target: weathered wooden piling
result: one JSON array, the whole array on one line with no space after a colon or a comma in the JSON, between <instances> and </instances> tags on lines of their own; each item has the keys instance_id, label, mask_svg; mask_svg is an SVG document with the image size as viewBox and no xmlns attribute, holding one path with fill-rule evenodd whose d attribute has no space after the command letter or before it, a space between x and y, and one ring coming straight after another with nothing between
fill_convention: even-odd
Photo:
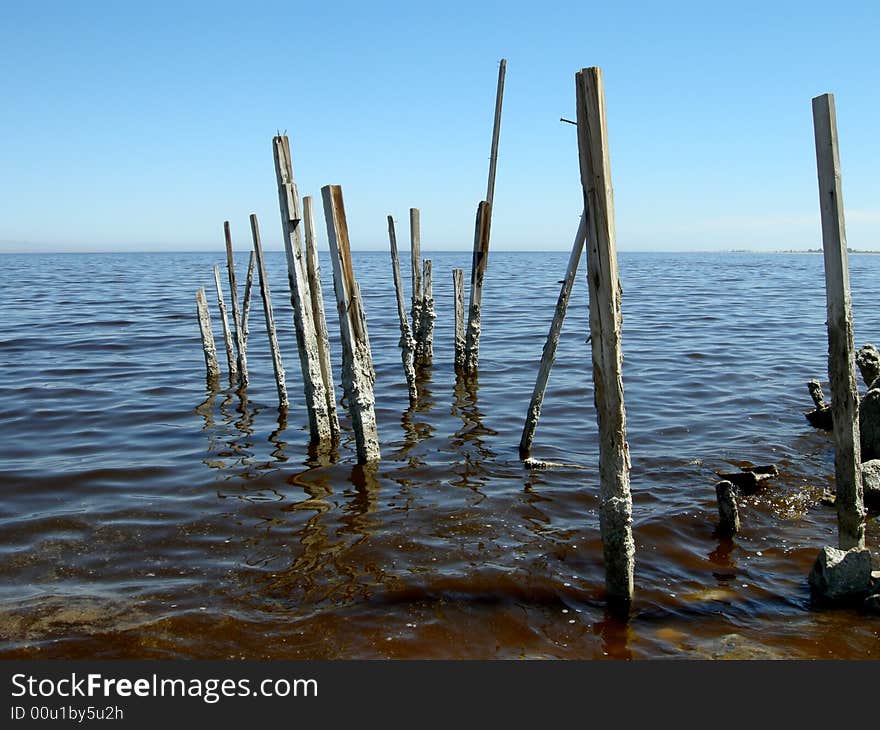
<instances>
[{"instance_id":1,"label":"weathered wooden piling","mask_svg":"<svg viewBox=\"0 0 880 730\"><path fill-rule=\"evenodd\" d=\"M334 284L343 350L342 382L355 434L358 463L365 463L381 459L376 425L374 387L375 376L366 325L366 319L359 287L355 279L351 256L349 237L341 187L336 184L322 187L322 194L333 268Z\"/></svg>"},{"instance_id":2,"label":"weathered wooden piling","mask_svg":"<svg viewBox=\"0 0 880 730\"><path fill-rule=\"evenodd\" d=\"M404 372L407 383L410 404L414 404L417 399L416 379L414 365L415 342L412 335L407 317L402 279L400 271L398 249L394 221L392 215L387 216L391 255L393 280L395 289L400 331L399 345L401 349L401 355Z\"/></svg>"},{"instance_id":3,"label":"weathered wooden piling","mask_svg":"<svg viewBox=\"0 0 880 730\"><path fill-rule=\"evenodd\" d=\"M196 294L197 312L206 367L206 376L209 383L214 383L220 377L220 369L217 357L217 353L211 325L210 314L208 307L204 288L199 288Z\"/></svg>"},{"instance_id":4,"label":"weathered wooden piling","mask_svg":"<svg viewBox=\"0 0 880 730\"><path fill-rule=\"evenodd\" d=\"M459 268L454 268L452 272L453 276L454 316L454 364L457 371L464 367L465 340L465 311L464 296L463 269Z\"/></svg>"},{"instance_id":5,"label":"weathered wooden piling","mask_svg":"<svg viewBox=\"0 0 880 730\"><path fill-rule=\"evenodd\" d=\"M719 522L717 528L718 535L724 537L730 537L736 534L740 528L740 522L737 503L737 488L729 481L724 480L716 483L716 493L719 516Z\"/></svg>"},{"instance_id":6,"label":"weathered wooden piling","mask_svg":"<svg viewBox=\"0 0 880 730\"><path fill-rule=\"evenodd\" d=\"M412 207L409 212L411 250L412 291L411 302L411 327L415 345L414 362L417 367L421 364L423 347L421 337L423 301L422 265L420 249L420 210Z\"/></svg>"},{"instance_id":7,"label":"weathered wooden piling","mask_svg":"<svg viewBox=\"0 0 880 730\"><path fill-rule=\"evenodd\" d=\"M319 353L319 358L331 433L335 439L339 434L340 429L336 406L335 389L330 352L329 337L323 302L323 296L314 217L313 199L309 196L304 196L303 203L305 234L307 276L314 324Z\"/></svg>"},{"instance_id":8,"label":"weathered wooden piling","mask_svg":"<svg viewBox=\"0 0 880 730\"><path fill-rule=\"evenodd\" d=\"M468 372L476 371L479 359L479 343L481 331L481 314L483 281L488 259L489 237L491 218L491 205L486 201L481 201L477 208L472 265L469 304L464 356L464 370Z\"/></svg>"},{"instance_id":9,"label":"weathered wooden piling","mask_svg":"<svg viewBox=\"0 0 880 730\"><path fill-rule=\"evenodd\" d=\"M833 94L825 94L812 99L825 271L828 339L828 364L835 449L835 473L839 547L845 550L864 547L864 522L865 514L861 468L858 391L856 383L852 313L835 107Z\"/></svg>"},{"instance_id":10,"label":"weathered wooden piling","mask_svg":"<svg viewBox=\"0 0 880 730\"><path fill-rule=\"evenodd\" d=\"M227 261L228 276L232 309L238 372L240 384L245 387L248 383L248 374L243 322L239 302L231 234L229 221L224 221L224 233Z\"/></svg>"},{"instance_id":11,"label":"weathered wooden piling","mask_svg":"<svg viewBox=\"0 0 880 730\"><path fill-rule=\"evenodd\" d=\"M294 311L294 321L310 430L312 441L319 442L333 437L327 405L327 396L322 375L317 337L314 322L303 250L300 201L294 178L288 136L275 136L273 146L284 242L287 259L291 301Z\"/></svg>"},{"instance_id":12,"label":"weathered wooden piling","mask_svg":"<svg viewBox=\"0 0 880 730\"><path fill-rule=\"evenodd\" d=\"M254 252L257 264L258 277L272 361L279 401L279 407L285 410L290 406L286 386L286 378L280 351L274 319L270 288L264 259L258 220L256 214L250 214L250 221Z\"/></svg>"},{"instance_id":13,"label":"weathered wooden piling","mask_svg":"<svg viewBox=\"0 0 880 730\"><path fill-rule=\"evenodd\" d=\"M496 99L490 157L489 171L486 200L492 205L494 201L494 193L497 164L503 98L504 84L506 73L506 59L501 58L499 69L496 93Z\"/></svg>"},{"instance_id":14,"label":"weathered wooden piling","mask_svg":"<svg viewBox=\"0 0 880 730\"><path fill-rule=\"evenodd\" d=\"M245 349L246 351L249 332L249 316L251 300L253 280L255 265L255 253L251 250L249 259L243 303L242 325L243 329Z\"/></svg>"},{"instance_id":15,"label":"weathered wooden piling","mask_svg":"<svg viewBox=\"0 0 880 730\"><path fill-rule=\"evenodd\" d=\"M600 524L606 573L606 589L609 600L616 604L627 605L632 601L635 548L632 533L632 503L629 480L630 461L627 441L622 372L621 333L621 290L617 264L613 202L604 90L601 70L597 67L584 68L576 74L577 122L579 161L587 227L587 258L594 395L599 433L600 473Z\"/></svg>"},{"instance_id":16,"label":"weathered wooden piling","mask_svg":"<svg viewBox=\"0 0 880 730\"><path fill-rule=\"evenodd\" d=\"M571 292L586 239L586 217L582 216L574 241L565 276L559 294L554 314L543 350L540 366L527 413L519 447L520 457L524 460L529 458L551 370L554 362Z\"/></svg>"},{"instance_id":17,"label":"weathered wooden piling","mask_svg":"<svg viewBox=\"0 0 880 730\"><path fill-rule=\"evenodd\" d=\"M237 378L237 369L235 353L228 321L227 311L220 281L220 277L218 268L215 264L214 269L214 274L218 303L223 331L225 348L227 357L230 383L234 384Z\"/></svg>"},{"instance_id":18,"label":"weathered wooden piling","mask_svg":"<svg viewBox=\"0 0 880 730\"><path fill-rule=\"evenodd\" d=\"M423 264L423 276L422 280L423 292L420 328L421 356L419 365L424 367L433 364L433 332L436 316L432 285L432 263L431 259L424 259Z\"/></svg>"}]
</instances>

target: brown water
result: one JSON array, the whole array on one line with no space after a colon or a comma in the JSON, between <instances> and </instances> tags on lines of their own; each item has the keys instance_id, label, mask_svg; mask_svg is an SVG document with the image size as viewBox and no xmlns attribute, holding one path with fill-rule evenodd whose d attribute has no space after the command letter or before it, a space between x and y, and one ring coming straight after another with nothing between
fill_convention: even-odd
<instances>
[{"instance_id":1,"label":"brown water","mask_svg":"<svg viewBox=\"0 0 880 730\"><path fill-rule=\"evenodd\" d=\"M468 253L433 253L437 307L434 368L423 374L418 407L407 408L388 255L356 253L355 266L365 297L377 377L377 411L383 459L376 469L357 467L349 429L333 454L310 454L282 253L268 254L292 407L287 423L280 422L258 297L253 304L249 358L252 384L246 393L207 394L193 298L221 254L13 255L2 256L3 327L0 344L0 657L186 657L325 658L341 657L582 658L706 657L877 658L880 621L854 610L818 610L810 605L806 575L821 545L837 543L835 513L817 499L831 484L833 454L829 438L809 427L802 414L810 404L804 381L826 373L822 258L805 255L623 254L625 374L637 553L636 598L628 623L605 614L597 510L597 449L586 328L586 285L578 280L533 453L562 465L528 472L517 459L518 440L567 253L494 253L489 257L479 384L456 383L452 365L451 267L469 267ZM781 476L741 505L742 531L733 541L715 538L714 472L741 465L777 463ZM873 304L880 293L880 257L853 256L851 263L857 342L880 340ZM328 306L334 361L340 362L334 307ZM880 525L873 515L866 530L870 546L878 544ZM332 292L329 266L324 258L325 293Z\"/></svg>"}]
</instances>

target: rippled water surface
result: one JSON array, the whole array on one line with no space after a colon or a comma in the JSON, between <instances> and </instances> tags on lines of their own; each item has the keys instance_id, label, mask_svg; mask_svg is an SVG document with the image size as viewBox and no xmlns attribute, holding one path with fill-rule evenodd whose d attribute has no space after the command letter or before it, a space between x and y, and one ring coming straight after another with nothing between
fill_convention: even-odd
<instances>
[{"instance_id":1,"label":"rippled water surface","mask_svg":"<svg viewBox=\"0 0 880 730\"><path fill-rule=\"evenodd\" d=\"M383 458L375 470L356 467L349 423L335 453L310 454L283 254L267 254L292 406L286 422L280 421L259 296L251 312L248 391L207 392L193 296L221 254L4 255L0 269L3 324L0 339L0 657L212 657L295 658L370 657L878 657L880 621L853 610L812 609L805 577L821 545L836 543L836 514L817 499L831 484L833 454L829 438L808 426L806 380L826 373L822 258L814 255L688 254L623 254L625 383L637 552L635 604L628 624L605 615L597 508L597 440L586 319L586 283L578 279L538 430L534 455L560 465L530 472L518 460L517 445L567 253L492 253L487 271L479 384L457 383L452 364L453 321L451 268L471 266L468 253L432 253L437 309L434 367L421 375L419 405L410 409L401 366L389 256L379 252L355 253L355 268L364 294L377 377L377 413ZM741 505L742 531L732 542L715 537L714 471L767 462L779 465L780 477ZM880 340L874 306L880 294L880 257L861 255L850 258L857 343ZM340 349L328 258L322 258L337 385ZM880 527L874 514L866 530L870 546L878 543ZM247 261L238 258L240 287ZM209 297L219 338L216 301Z\"/></svg>"}]
</instances>

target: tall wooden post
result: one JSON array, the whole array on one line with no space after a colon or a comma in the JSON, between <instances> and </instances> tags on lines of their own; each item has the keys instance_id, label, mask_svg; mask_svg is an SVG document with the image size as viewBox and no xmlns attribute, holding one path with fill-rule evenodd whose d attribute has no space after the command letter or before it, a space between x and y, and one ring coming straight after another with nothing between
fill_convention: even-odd
<instances>
[{"instance_id":1,"label":"tall wooden post","mask_svg":"<svg viewBox=\"0 0 880 730\"><path fill-rule=\"evenodd\" d=\"M465 342L465 315L463 273L463 269L459 268L453 268L454 313L454 363L456 370L463 368L464 364Z\"/></svg>"},{"instance_id":2,"label":"tall wooden post","mask_svg":"<svg viewBox=\"0 0 880 730\"><path fill-rule=\"evenodd\" d=\"M235 342L237 357L237 365L240 384L245 387L248 383L248 375L246 355L246 350L243 321L239 304L233 251L229 221L224 221L224 233L227 261L228 277L230 289L230 297L232 306L233 322L235 333Z\"/></svg>"},{"instance_id":3,"label":"tall wooden post","mask_svg":"<svg viewBox=\"0 0 880 730\"><path fill-rule=\"evenodd\" d=\"M412 292L411 303L411 326L415 345L414 362L417 367L421 364L422 354L422 321L423 299L422 268L420 249L420 210L412 207L409 212L411 249Z\"/></svg>"},{"instance_id":4,"label":"tall wooden post","mask_svg":"<svg viewBox=\"0 0 880 730\"><path fill-rule=\"evenodd\" d=\"M391 215L387 216L391 253L393 279L395 288L400 330L401 335L399 342L403 367L408 388L409 400L412 405L417 399L416 377L414 367L414 358L415 344L410 328L405 307L403 285L400 270L396 233L393 219Z\"/></svg>"},{"instance_id":5,"label":"tall wooden post","mask_svg":"<svg viewBox=\"0 0 880 730\"><path fill-rule=\"evenodd\" d=\"M250 253L246 280L245 291L243 302L242 325L245 350L246 352L249 333L249 316L252 292L253 278L255 267L255 255L252 250Z\"/></svg>"},{"instance_id":6,"label":"tall wooden post","mask_svg":"<svg viewBox=\"0 0 880 730\"><path fill-rule=\"evenodd\" d=\"M285 250L287 258L289 282L306 405L312 441L321 442L332 438L332 432L314 322L303 250L300 201L294 178L288 136L276 136L273 141L274 155Z\"/></svg>"},{"instance_id":7,"label":"tall wooden post","mask_svg":"<svg viewBox=\"0 0 880 730\"><path fill-rule=\"evenodd\" d=\"M279 408L286 410L289 406L288 394L286 387L286 378L281 356L274 319L269 282L264 259L258 220L256 214L250 214L250 221L254 252L257 264L257 268L266 326L279 401Z\"/></svg>"},{"instance_id":8,"label":"tall wooden post","mask_svg":"<svg viewBox=\"0 0 880 730\"><path fill-rule=\"evenodd\" d=\"M469 372L477 371L479 357L479 344L481 332L481 314L483 281L488 259L489 237L491 218L491 205L486 201L481 201L478 207L476 216L469 305L464 358L464 369Z\"/></svg>"},{"instance_id":9,"label":"tall wooden post","mask_svg":"<svg viewBox=\"0 0 880 730\"><path fill-rule=\"evenodd\" d=\"M229 380L231 384L235 384L237 377L237 369L233 343L228 321L227 311L223 295L218 267L214 265L214 276L223 333L229 373Z\"/></svg>"},{"instance_id":10,"label":"tall wooden post","mask_svg":"<svg viewBox=\"0 0 880 730\"><path fill-rule=\"evenodd\" d=\"M491 205L494 201L494 193L497 163L503 98L504 84L506 72L506 59L502 58L500 62L498 77L492 139L490 157L489 173L486 199Z\"/></svg>"},{"instance_id":11,"label":"tall wooden post","mask_svg":"<svg viewBox=\"0 0 880 730\"><path fill-rule=\"evenodd\" d=\"M432 285L432 263L431 259L424 259L423 264L423 277L422 281L423 291L420 332L421 346L421 353L420 366L430 366L433 361L433 336L434 322L436 318Z\"/></svg>"},{"instance_id":12,"label":"tall wooden post","mask_svg":"<svg viewBox=\"0 0 880 730\"><path fill-rule=\"evenodd\" d=\"M520 457L525 460L529 458L542 405L551 370L554 362L572 288L586 238L586 218L582 216L572 249L554 314L543 350L540 366L527 414L519 447Z\"/></svg>"},{"instance_id":13,"label":"tall wooden post","mask_svg":"<svg viewBox=\"0 0 880 730\"><path fill-rule=\"evenodd\" d=\"M204 288L199 288L196 294L197 310L204 356L205 358L207 380L213 386L219 377L220 371L215 343L212 330L210 316Z\"/></svg>"},{"instance_id":14,"label":"tall wooden post","mask_svg":"<svg viewBox=\"0 0 880 730\"><path fill-rule=\"evenodd\" d=\"M858 391L856 382L851 301L835 106L833 94L825 94L812 99L825 270L828 338L828 364L835 449L835 473L839 547L846 550L855 547L864 548L864 522L865 514L861 468Z\"/></svg>"},{"instance_id":15,"label":"tall wooden post","mask_svg":"<svg viewBox=\"0 0 880 730\"><path fill-rule=\"evenodd\" d=\"M343 350L342 383L352 420L355 437L358 462L365 463L380 460L380 452L376 425L374 387L375 373L373 367L365 316L359 287L355 279L351 257L349 237L341 187L336 185L329 185L322 188L323 203L333 266L334 284Z\"/></svg>"},{"instance_id":16,"label":"tall wooden post","mask_svg":"<svg viewBox=\"0 0 880 730\"><path fill-rule=\"evenodd\" d=\"M630 461L626 433L626 422L622 376L621 327L621 291L617 264L613 202L604 90L601 69L592 66L576 73L577 125L580 170L587 224L587 255L594 393L599 433L600 471L600 524L606 572L606 592L611 603L628 605L632 599L635 549L632 533L632 503L629 480Z\"/></svg>"},{"instance_id":17,"label":"tall wooden post","mask_svg":"<svg viewBox=\"0 0 880 730\"><path fill-rule=\"evenodd\" d=\"M329 336L323 302L323 295L315 229L313 201L310 196L305 196L303 200L306 252L307 275L313 315L319 352L319 357L331 431L334 438L338 436L340 431L335 399L335 390L329 344Z\"/></svg>"}]
</instances>

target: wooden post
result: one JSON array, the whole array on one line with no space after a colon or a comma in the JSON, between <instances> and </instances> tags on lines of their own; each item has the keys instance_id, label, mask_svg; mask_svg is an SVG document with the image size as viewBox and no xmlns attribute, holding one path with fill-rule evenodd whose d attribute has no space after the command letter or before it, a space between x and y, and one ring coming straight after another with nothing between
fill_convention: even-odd
<instances>
[{"instance_id":1,"label":"wooden post","mask_svg":"<svg viewBox=\"0 0 880 730\"><path fill-rule=\"evenodd\" d=\"M527 413L519 448L521 460L529 458L542 405L551 370L554 362L572 288L586 239L586 218L582 216L575 238L554 314L543 350L540 367Z\"/></svg>"},{"instance_id":2,"label":"wooden post","mask_svg":"<svg viewBox=\"0 0 880 730\"><path fill-rule=\"evenodd\" d=\"M199 288L196 294L197 312L206 367L206 378L213 387L220 375L220 371L207 302L204 288Z\"/></svg>"},{"instance_id":3,"label":"wooden post","mask_svg":"<svg viewBox=\"0 0 880 730\"><path fill-rule=\"evenodd\" d=\"M307 275L313 316L315 326L321 372L325 394L330 427L333 438L339 437L340 429L335 400L335 390L329 344L329 336L323 302L323 296L315 227L313 200L310 196L304 196L303 202L305 233Z\"/></svg>"},{"instance_id":4,"label":"wooden post","mask_svg":"<svg viewBox=\"0 0 880 730\"><path fill-rule=\"evenodd\" d=\"M218 267L214 265L214 276L223 332L229 372L229 377L230 383L235 383L237 376L236 359L233 346L231 333L229 327L226 307L223 296Z\"/></svg>"},{"instance_id":5,"label":"wooden post","mask_svg":"<svg viewBox=\"0 0 880 730\"><path fill-rule=\"evenodd\" d=\"M224 233L227 261L227 266L233 317L233 324L235 331L235 344L237 356L237 367L241 386L248 386L248 376L245 339L241 312L239 306L234 259L229 221L224 221Z\"/></svg>"},{"instance_id":6,"label":"wooden post","mask_svg":"<svg viewBox=\"0 0 880 730\"><path fill-rule=\"evenodd\" d=\"M737 502L737 488L729 481L724 480L716 483L716 494L718 506L719 517L719 521L717 529L718 535L722 537L730 537L736 534L740 528L740 521Z\"/></svg>"},{"instance_id":7,"label":"wooden post","mask_svg":"<svg viewBox=\"0 0 880 730\"><path fill-rule=\"evenodd\" d=\"M632 601L635 548L632 533L632 503L629 481L630 460L626 434L626 422L622 376L621 329L621 292L617 263L612 189L603 79L599 67L590 67L576 73L577 127L580 169L587 223L587 255L594 394L599 432L600 474L600 524L606 572L606 589L609 601L619 606L628 605Z\"/></svg>"},{"instance_id":8,"label":"wooden post","mask_svg":"<svg viewBox=\"0 0 880 730\"><path fill-rule=\"evenodd\" d=\"M486 199L491 206L494 201L494 193L500 131L504 84L506 72L506 59L502 58L500 62L497 87L496 92L496 99L490 159L489 173Z\"/></svg>"},{"instance_id":9,"label":"wooden post","mask_svg":"<svg viewBox=\"0 0 880 730\"><path fill-rule=\"evenodd\" d=\"M420 366L430 366L433 361L433 336L434 322L436 318L432 286L432 261L427 259L423 261L423 295L421 319L421 342L422 348Z\"/></svg>"},{"instance_id":10,"label":"wooden post","mask_svg":"<svg viewBox=\"0 0 880 730\"><path fill-rule=\"evenodd\" d=\"M245 350L246 350L249 333L249 315L254 271L255 267L255 255L252 250L250 253L243 305L243 309L242 320Z\"/></svg>"},{"instance_id":11,"label":"wooden post","mask_svg":"<svg viewBox=\"0 0 880 730\"><path fill-rule=\"evenodd\" d=\"M825 94L812 99L825 269L828 339L828 364L835 449L835 473L839 547L844 550L865 545L864 530L865 513L861 469L858 392L856 383L852 313L835 107L833 94Z\"/></svg>"},{"instance_id":12,"label":"wooden post","mask_svg":"<svg viewBox=\"0 0 880 730\"><path fill-rule=\"evenodd\" d=\"M464 367L465 340L464 299L463 269L459 268L453 268L454 309L454 363L456 371Z\"/></svg>"},{"instance_id":13,"label":"wooden post","mask_svg":"<svg viewBox=\"0 0 880 730\"><path fill-rule=\"evenodd\" d=\"M279 407L285 411L289 406L289 401L286 386L286 378L281 356L274 319L269 282L264 260L258 220L256 214L250 214L250 221L254 251L257 264L257 268L264 313L279 401Z\"/></svg>"},{"instance_id":14,"label":"wooden post","mask_svg":"<svg viewBox=\"0 0 880 730\"><path fill-rule=\"evenodd\" d=\"M491 217L491 205L486 201L481 201L478 207L476 216L471 278L469 307L464 358L464 369L469 372L477 371L479 358L479 343L481 332L481 308L483 281L488 259L489 236Z\"/></svg>"},{"instance_id":15,"label":"wooden post","mask_svg":"<svg viewBox=\"0 0 880 730\"><path fill-rule=\"evenodd\" d=\"M405 307L403 285L400 270L396 233L392 215L387 215L391 254L393 279L395 288L400 330L401 335L399 342L403 367L407 383L410 403L414 404L417 399L416 377L414 367L414 359L415 343L411 333Z\"/></svg>"},{"instance_id":16,"label":"wooden post","mask_svg":"<svg viewBox=\"0 0 880 730\"><path fill-rule=\"evenodd\" d=\"M410 220L411 255L412 285L412 299L411 310L412 332L415 343L414 362L416 366L420 365L422 357L422 316L423 300L422 265L420 251L420 210L412 207L409 212Z\"/></svg>"},{"instance_id":17,"label":"wooden post","mask_svg":"<svg viewBox=\"0 0 880 730\"><path fill-rule=\"evenodd\" d=\"M341 186L329 185L322 188L322 193L327 229L333 264L334 284L343 350L342 382L355 434L358 463L365 463L380 460L380 452L376 425L374 387L375 376L366 325L366 319L358 285L355 279L351 257L349 238Z\"/></svg>"},{"instance_id":18,"label":"wooden post","mask_svg":"<svg viewBox=\"0 0 880 730\"><path fill-rule=\"evenodd\" d=\"M274 154L284 241L288 267L288 274L296 335L303 380L303 384L312 442L320 442L333 437L327 403L327 396L321 369L320 357L303 252L300 201L294 178L288 138L284 136L276 136L273 141Z\"/></svg>"}]
</instances>

